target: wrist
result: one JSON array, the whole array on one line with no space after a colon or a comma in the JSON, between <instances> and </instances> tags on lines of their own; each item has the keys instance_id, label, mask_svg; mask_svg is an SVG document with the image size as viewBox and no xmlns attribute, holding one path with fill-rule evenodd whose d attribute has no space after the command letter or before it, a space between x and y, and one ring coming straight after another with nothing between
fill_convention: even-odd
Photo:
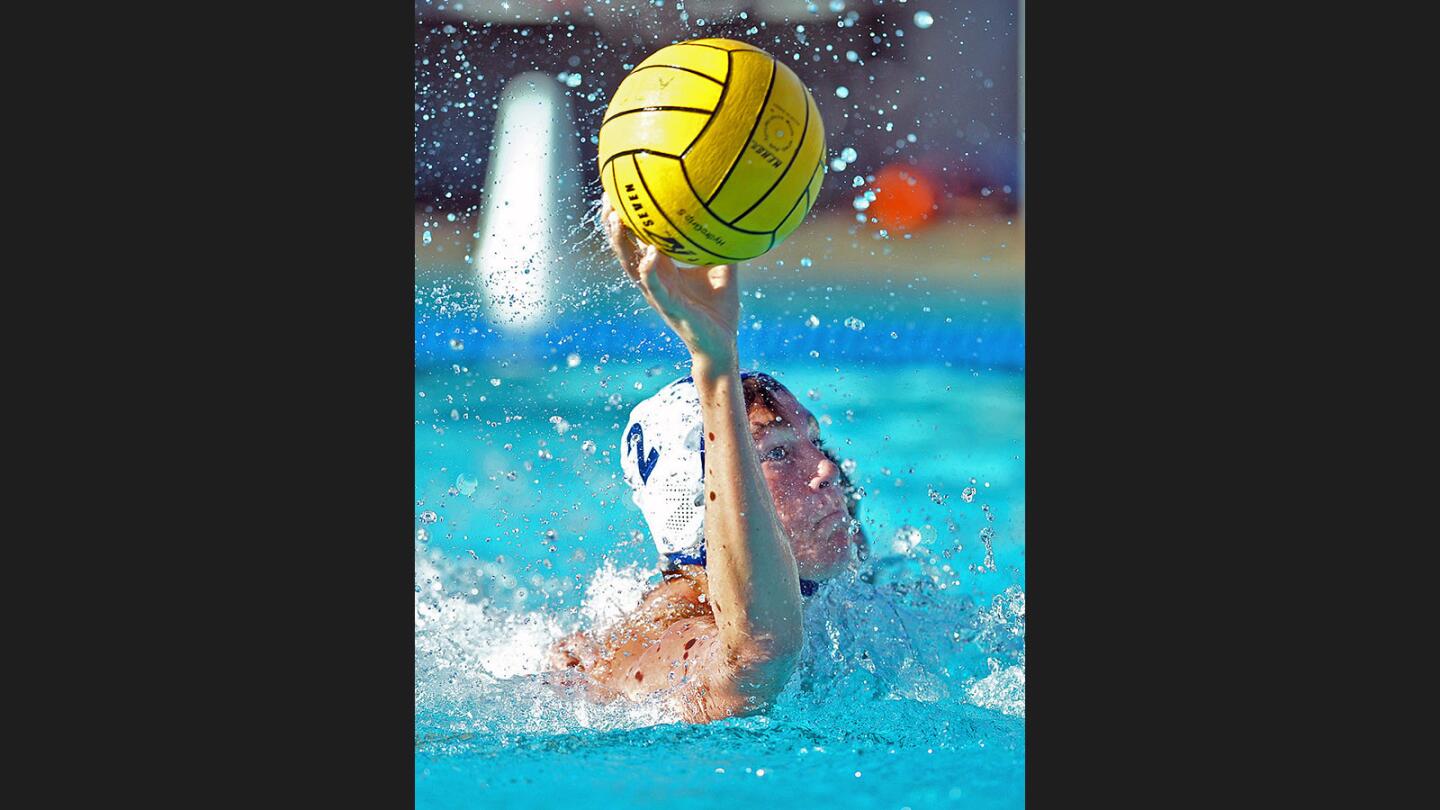
<instances>
[{"instance_id":1,"label":"wrist","mask_svg":"<svg viewBox=\"0 0 1440 810\"><path fill-rule=\"evenodd\" d=\"M697 383L714 381L724 377L738 377L739 373L738 364L738 352L731 351L724 353L707 352L701 353L692 353L692 360L691 373Z\"/></svg>"}]
</instances>

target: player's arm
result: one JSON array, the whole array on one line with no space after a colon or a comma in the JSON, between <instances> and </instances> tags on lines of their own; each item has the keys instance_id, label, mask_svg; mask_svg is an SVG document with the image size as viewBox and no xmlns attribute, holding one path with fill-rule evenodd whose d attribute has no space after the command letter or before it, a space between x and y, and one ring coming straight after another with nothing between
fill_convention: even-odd
<instances>
[{"instance_id":1,"label":"player's arm","mask_svg":"<svg viewBox=\"0 0 1440 810\"><path fill-rule=\"evenodd\" d=\"M699 394L706 441L705 529L709 598L718 630L719 653L705 659L719 670L705 680L730 684L755 707L777 694L793 670L803 639L798 574L794 557L775 510L750 433L738 366L737 338L739 309L738 288L734 265L681 269L652 246L636 243L606 202L601 214L618 259L650 303L689 348L692 358L692 376Z\"/></svg>"}]
</instances>

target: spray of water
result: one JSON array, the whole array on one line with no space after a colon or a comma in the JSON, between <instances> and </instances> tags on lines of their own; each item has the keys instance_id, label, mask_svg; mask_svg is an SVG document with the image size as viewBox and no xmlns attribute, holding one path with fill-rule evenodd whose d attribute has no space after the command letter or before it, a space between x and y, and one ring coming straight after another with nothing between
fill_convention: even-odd
<instances>
[{"instance_id":1,"label":"spray of water","mask_svg":"<svg viewBox=\"0 0 1440 810\"><path fill-rule=\"evenodd\" d=\"M854 734L857 717L865 716L864 733L882 740L914 732L915 728L955 721L981 709L1024 718L1024 592L1012 587L983 609L968 598L943 593L915 564L890 556L889 574L877 583L869 566L826 584L806 603L806 645L793 677L764 719L748 718L726 722L795 724L817 734ZM417 550L416 637L416 700L417 744L428 747L461 745L499 735L562 735L582 729L605 731L642 728L680 722L662 692L641 703L595 701L584 676L572 671L548 672L548 650L560 637L581 627L601 628L623 617L658 580L653 571L638 565L618 566L608 561L588 579L578 611L516 610L470 594L472 578L502 574L429 554L423 547Z\"/></svg>"}]
</instances>

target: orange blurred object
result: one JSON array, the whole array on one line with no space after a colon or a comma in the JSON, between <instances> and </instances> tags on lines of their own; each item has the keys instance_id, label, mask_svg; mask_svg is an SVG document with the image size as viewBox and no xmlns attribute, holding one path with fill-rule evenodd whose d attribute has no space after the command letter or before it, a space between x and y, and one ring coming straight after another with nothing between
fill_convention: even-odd
<instances>
[{"instance_id":1,"label":"orange blurred object","mask_svg":"<svg viewBox=\"0 0 1440 810\"><path fill-rule=\"evenodd\" d=\"M879 226L896 231L916 231L928 226L936 218L939 195L937 185L924 169L903 164L890 164L881 169L870 186L876 195L866 212Z\"/></svg>"}]
</instances>

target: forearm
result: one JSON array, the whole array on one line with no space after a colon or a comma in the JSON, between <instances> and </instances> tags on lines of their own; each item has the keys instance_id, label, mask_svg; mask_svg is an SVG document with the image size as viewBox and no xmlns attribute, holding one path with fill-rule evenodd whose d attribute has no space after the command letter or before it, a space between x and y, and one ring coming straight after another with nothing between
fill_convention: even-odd
<instances>
[{"instance_id":1,"label":"forearm","mask_svg":"<svg viewBox=\"0 0 1440 810\"><path fill-rule=\"evenodd\" d=\"M798 651L802 637L800 596L795 559L778 518L750 433L739 373L733 360L716 362L697 356L692 371L700 398L705 435L705 536L710 599L719 632L729 658L789 659Z\"/></svg>"}]
</instances>

